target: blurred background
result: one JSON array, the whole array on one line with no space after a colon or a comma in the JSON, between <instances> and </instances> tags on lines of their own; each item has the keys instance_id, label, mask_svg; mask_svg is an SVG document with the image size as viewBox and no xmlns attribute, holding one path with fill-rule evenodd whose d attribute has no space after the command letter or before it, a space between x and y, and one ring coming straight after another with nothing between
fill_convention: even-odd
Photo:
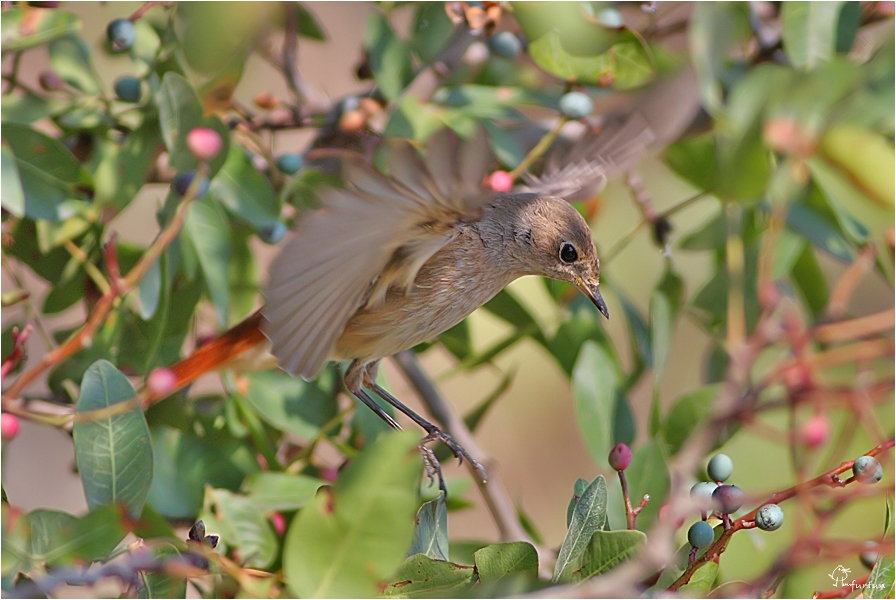
<instances>
[{"instance_id":1,"label":"blurred background","mask_svg":"<svg viewBox=\"0 0 896 600\"><path fill-rule=\"evenodd\" d=\"M542 347L527 339L498 357L496 367L458 372L456 360L439 345L423 353L421 361L456 409L465 415L498 386L506 374L513 373L511 382L475 435L494 460L511 497L541 533L547 546L558 547L566 532L565 513L577 478L591 479L603 471L591 460L577 425L569 379ZM88 508L75 470L71 437L55 429L22 422L22 434L3 450L3 482L10 501L26 510L43 506L82 514ZM378 9L366 2L314 2L306 5L326 31L327 41L300 40L299 72L329 99L367 91L370 84L354 76L363 56L361 45L369 13ZM747 430L721 449L735 459L735 482L754 498L791 484L787 446ZM602 272L646 315L652 291L664 274L666 260L645 227L622 252L601 264ZM700 387L710 340L685 309L677 323L659 394L667 403ZM688 298L708 279L714 267L707 253L690 252L676 246L681 237L700 228L718 212L719 203L711 198L696 202L672 216L671 263L684 278ZM84 38L93 45L95 67L107 85L131 69L129 61L100 51L109 20L129 15L142 5L136 2L61 3L84 20ZM591 223L599 252L613 247L642 219L629 189L617 177L598 195ZM788 537L752 534L735 536L721 569L725 579L749 579L764 571ZM147 245L157 233L155 215L167 195L167 184L148 184L133 203L109 225L125 240ZM670 171L656 156L647 156L636 166L646 191L659 211L681 202L698 191ZM499 535L474 486L463 493L475 506L449 514L450 538L497 541ZM252 55L234 95L246 106L263 90L282 97L290 95L285 82L270 64ZM525 278L510 285L514 295L532 311L546 331L555 331L564 317L539 278ZM879 501L856 501L836 519L833 535L873 537L879 533L885 514ZM863 279L849 309L853 314L870 314L893 306L893 291L876 272ZM480 309L470 319L474 348L485 349L511 331L507 324ZM653 389L649 376L629 394L638 428L638 440L644 441ZM617 296L606 296L612 318L603 325L618 348L627 347L628 332ZM392 362L384 361L385 376L397 396L419 410L420 404ZM48 66L44 50L26 53L20 68L22 80L36 86L37 75ZM274 151L300 150L309 143L314 133L289 131L277 134ZM67 312L47 319L53 328L83 322L85 312L80 303ZM823 253L816 253L826 280L832 283L847 267ZM252 240L263 273L278 249ZM395 9L392 22L399 32L411 25L412 6ZM25 280L39 306L48 286L30 275ZM29 343L29 360L37 361L44 350L37 335ZM845 455L860 454L872 443L859 435ZM825 565L804 574L807 580L823 581L830 569ZM771 427L786 428L786 414L763 415ZM893 406L881 412L881 427L892 432ZM449 477L469 480L466 470L445 463ZM206 377L197 384L200 390L221 388L215 377ZM263 3L253 3L252 10L263 16ZM610 490L618 508L618 484ZM207 37L212 44L217 34L212 26ZM3 289L12 284L4 271ZM602 472L613 483L615 473ZM4 313L4 329L10 320Z\"/></svg>"}]
</instances>

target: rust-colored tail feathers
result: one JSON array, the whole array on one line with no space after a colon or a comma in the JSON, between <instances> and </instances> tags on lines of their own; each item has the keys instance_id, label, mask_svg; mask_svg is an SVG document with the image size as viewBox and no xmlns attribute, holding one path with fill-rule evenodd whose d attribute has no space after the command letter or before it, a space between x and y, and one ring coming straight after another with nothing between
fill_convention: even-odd
<instances>
[{"instance_id":1,"label":"rust-colored tail feathers","mask_svg":"<svg viewBox=\"0 0 896 600\"><path fill-rule=\"evenodd\" d=\"M154 393L148 389L144 390L144 405L153 404L188 385L206 373L228 366L243 353L253 349L266 350L267 340L261 330L262 314L258 311L218 337L196 349L190 356L169 367L176 377L175 386L164 395Z\"/></svg>"}]
</instances>

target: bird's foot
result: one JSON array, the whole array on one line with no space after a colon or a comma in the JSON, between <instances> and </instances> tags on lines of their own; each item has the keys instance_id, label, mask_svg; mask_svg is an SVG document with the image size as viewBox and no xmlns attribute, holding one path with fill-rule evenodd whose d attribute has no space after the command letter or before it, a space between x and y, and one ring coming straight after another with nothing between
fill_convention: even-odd
<instances>
[{"instance_id":1,"label":"bird's foot","mask_svg":"<svg viewBox=\"0 0 896 600\"><path fill-rule=\"evenodd\" d=\"M468 453L466 449L453 439L454 438L437 427L433 426L432 429L427 429L428 435L422 440L421 445L422 446L432 441L440 441L445 443L461 464L465 460L475 469L483 482L487 482L487 472L485 468Z\"/></svg>"},{"instance_id":2,"label":"bird's foot","mask_svg":"<svg viewBox=\"0 0 896 600\"><path fill-rule=\"evenodd\" d=\"M430 481L430 486L438 478L439 489L447 495L447 491L440 463L432 449L424 445L423 441L418 447L423 459L424 466L427 477Z\"/></svg>"}]
</instances>

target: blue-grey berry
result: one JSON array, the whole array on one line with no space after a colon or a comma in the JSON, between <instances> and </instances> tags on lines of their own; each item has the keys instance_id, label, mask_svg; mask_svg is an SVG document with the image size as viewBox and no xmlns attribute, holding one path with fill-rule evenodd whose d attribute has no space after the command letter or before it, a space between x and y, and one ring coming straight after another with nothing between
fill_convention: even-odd
<instances>
[{"instance_id":1,"label":"blue-grey berry","mask_svg":"<svg viewBox=\"0 0 896 600\"><path fill-rule=\"evenodd\" d=\"M716 482L724 482L730 477L733 471L733 462L731 458L724 454L716 454L709 462L707 468L707 473L710 479Z\"/></svg>"},{"instance_id":2,"label":"blue-grey berry","mask_svg":"<svg viewBox=\"0 0 896 600\"><path fill-rule=\"evenodd\" d=\"M513 59L517 57L522 49L522 44L519 38L509 31L504 31L495 34L489 38L488 43L489 50L495 55L507 59Z\"/></svg>"},{"instance_id":3,"label":"blue-grey berry","mask_svg":"<svg viewBox=\"0 0 896 600\"><path fill-rule=\"evenodd\" d=\"M175 176L172 182L172 187L180 196L184 196L187 192L196 174L193 170L186 172L181 172L176 175ZM203 196L208 192L209 186L209 181L207 177L203 177L195 197L199 198Z\"/></svg>"},{"instance_id":4,"label":"blue-grey berry","mask_svg":"<svg viewBox=\"0 0 896 600\"><path fill-rule=\"evenodd\" d=\"M713 505L723 514L731 514L741 508L745 499L745 494L740 488L734 485L721 485L716 488L712 494Z\"/></svg>"},{"instance_id":5,"label":"blue-grey berry","mask_svg":"<svg viewBox=\"0 0 896 600\"><path fill-rule=\"evenodd\" d=\"M589 115L593 110L593 102L587 94L575 91L563 95L559 101L559 108L561 113L566 117L570 119L579 119Z\"/></svg>"},{"instance_id":6,"label":"blue-grey berry","mask_svg":"<svg viewBox=\"0 0 896 600\"><path fill-rule=\"evenodd\" d=\"M136 31L132 22L127 19L115 19L108 24L107 29L107 36L111 43L114 50L121 51L128 50L133 44L136 38Z\"/></svg>"},{"instance_id":7,"label":"blue-grey berry","mask_svg":"<svg viewBox=\"0 0 896 600\"><path fill-rule=\"evenodd\" d=\"M139 101L141 96L141 83L139 79L131 76L123 76L116 80L114 84L114 90L118 98L123 101L128 102L135 103Z\"/></svg>"},{"instance_id":8,"label":"blue-grey berry","mask_svg":"<svg viewBox=\"0 0 896 600\"><path fill-rule=\"evenodd\" d=\"M277 167L281 172L292 175L298 172L304 165L304 160L301 154L295 153L284 153L277 157L276 162Z\"/></svg>"},{"instance_id":9,"label":"blue-grey berry","mask_svg":"<svg viewBox=\"0 0 896 600\"><path fill-rule=\"evenodd\" d=\"M284 238L288 230L282 222L278 221L273 223L267 224L259 228L259 236L266 244L275 244Z\"/></svg>"},{"instance_id":10,"label":"blue-grey berry","mask_svg":"<svg viewBox=\"0 0 896 600\"><path fill-rule=\"evenodd\" d=\"M767 504L758 509L755 521L758 527L765 531L773 531L779 528L783 524L784 516L783 510L776 504Z\"/></svg>"},{"instance_id":11,"label":"blue-grey berry","mask_svg":"<svg viewBox=\"0 0 896 600\"><path fill-rule=\"evenodd\" d=\"M688 529L688 540L691 545L696 548L703 548L710 545L714 539L714 532L712 526L704 521L697 521Z\"/></svg>"},{"instance_id":12,"label":"blue-grey berry","mask_svg":"<svg viewBox=\"0 0 896 600\"><path fill-rule=\"evenodd\" d=\"M881 480L884 475L882 465L874 457L868 456L861 456L854 460L853 470L856 480L863 483L872 484Z\"/></svg>"},{"instance_id":13,"label":"blue-grey berry","mask_svg":"<svg viewBox=\"0 0 896 600\"><path fill-rule=\"evenodd\" d=\"M690 493L692 499L693 499L705 510L710 508L712 503L712 494L718 486L716 483L710 482L698 482L691 488Z\"/></svg>"},{"instance_id":14,"label":"blue-grey berry","mask_svg":"<svg viewBox=\"0 0 896 600\"><path fill-rule=\"evenodd\" d=\"M863 543L864 550L860 554L860 560L865 567L872 569L877 561L879 556L879 554L877 550L878 546L875 542L867 541Z\"/></svg>"}]
</instances>

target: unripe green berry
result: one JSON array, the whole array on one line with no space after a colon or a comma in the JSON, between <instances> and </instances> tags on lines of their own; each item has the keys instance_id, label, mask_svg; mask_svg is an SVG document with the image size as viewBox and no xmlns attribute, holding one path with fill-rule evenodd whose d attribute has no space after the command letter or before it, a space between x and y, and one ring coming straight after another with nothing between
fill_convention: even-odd
<instances>
[{"instance_id":1,"label":"unripe green berry","mask_svg":"<svg viewBox=\"0 0 896 600\"><path fill-rule=\"evenodd\" d=\"M575 91L563 95L559 101L559 111L566 117L570 119L579 119L589 115L593 110L593 102L587 94Z\"/></svg>"},{"instance_id":2,"label":"unripe green berry","mask_svg":"<svg viewBox=\"0 0 896 600\"><path fill-rule=\"evenodd\" d=\"M711 458L706 469L710 479L716 482L724 482L730 477L733 471L733 462L731 458L724 454L717 454Z\"/></svg>"},{"instance_id":3,"label":"unripe green berry","mask_svg":"<svg viewBox=\"0 0 896 600\"><path fill-rule=\"evenodd\" d=\"M854 461L853 470L856 480L868 484L872 484L881 480L884 474L882 466L874 457L868 456L860 456Z\"/></svg>"},{"instance_id":4,"label":"unripe green berry","mask_svg":"<svg viewBox=\"0 0 896 600\"><path fill-rule=\"evenodd\" d=\"M688 542L695 548L703 548L712 544L714 537L714 532L712 527L706 521L697 521L688 529Z\"/></svg>"},{"instance_id":5,"label":"unripe green berry","mask_svg":"<svg viewBox=\"0 0 896 600\"><path fill-rule=\"evenodd\" d=\"M745 494L740 488L734 485L721 485L714 490L712 494L713 503L719 511L725 514L731 514L741 508L745 499Z\"/></svg>"},{"instance_id":6,"label":"unripe green berry","mask_svg":"<svg viewBox=\"0 0 896 600\"><path fill-rule=\"evenodd\" d=\"M757 527L765 531L774 531L782 526L784 518L784 514L782 509L776 504L766 504L757 511L756 520Z\"/></svg>"}]
</instances>

